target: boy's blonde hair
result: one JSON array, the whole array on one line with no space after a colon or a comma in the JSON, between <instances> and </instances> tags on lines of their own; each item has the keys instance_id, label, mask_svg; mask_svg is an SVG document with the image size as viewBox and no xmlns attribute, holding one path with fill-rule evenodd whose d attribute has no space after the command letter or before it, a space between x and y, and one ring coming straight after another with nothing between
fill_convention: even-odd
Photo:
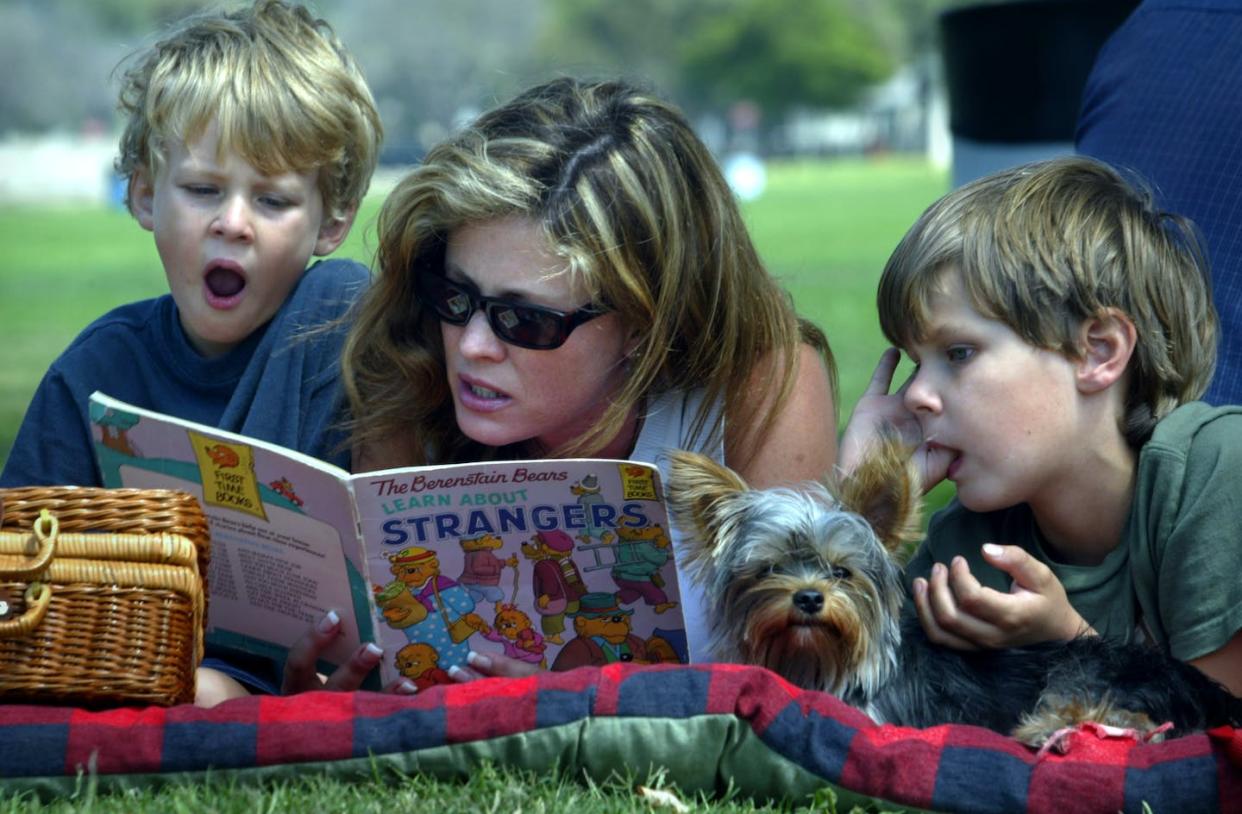
<instances>
[{"instance_id":1,"label":"boy's blonde hair","mask_svg":"<svg viewBox=\"0 0 1242 814\"><path fill-rule=\"evenodd\" d=\"M1079 359L1082 322L1113 308L1122 311L1134 324L1138 340L1126 373L1126 407L1121 429L1130 444L1138 446L1149 436L1157 421L1179 405L1202 396L1213 374L1216 354L1217 322L1206 265L1194 225L1185 218L1158 211L1146 186L1128 182L1107 164L1085 157L1070 157L1029 164L992 174L953 191L928 208L901 241L884 268L877 297L881 326L889 342L906 349L926 336L929 303L946 273L958 272L973 308L985 317L1001 321L1031 345Z\"/></svg>"},{"instance_id":2,"label":"boy's blonde hair","mask_svg":"<svg viewBox=\"0 0 1242 814\"><path fill-rule=\"evenodd\" d=\"M372 96L356 63L323 20L315 19L305 8L278 0L260 0L247 9L190 16L150 47L131 57L133 64L124 72L118 107L129 119L121 139L117 170L131 181L137 169L156 175L162 168L169 141L189 142L201 136L214 119L219 124L219 150L234 149L259 171L270 175L319 169L319 187L326 214L338 218L357 206L365 194L376 164L382 129Z\"/></svg>"},{"instance_id":3,"label":"boy's blonde hair","mask_svg":"<svg viewBox=\"0 0 1242 814\"><path fill-rule=\"evenodd\" d=\"M702 439L719 430L707 424L717 402L750 447L768 431L771 417L790 393L800 340L808 341L823 354L830 371L835 371L825 338L814 326L799 320L786 293L766 271L751 242L733 196L716 163L680 112L660 99L624 82L584 82L565 78L532 88L432 149L388 197L379 218L378 275L354 323L343 361L343 375L356 422L354 440L358 445L403 438L405 463L479 460L509 453L477 447L458 430L446 376L439 318L417 298L414 275L420 267L442 272L447 238L458 227L512 215L526 216L539 225L549 246L593 300L617 314L636 340L621 389L595 426L557 455L586 453L615 435L633 409L651 393L703 387L707 397L693 424ZM747 380L769 353L778 360L761 389L774 403L762 416L745 397Z\"/></svg>"}]
</instances>

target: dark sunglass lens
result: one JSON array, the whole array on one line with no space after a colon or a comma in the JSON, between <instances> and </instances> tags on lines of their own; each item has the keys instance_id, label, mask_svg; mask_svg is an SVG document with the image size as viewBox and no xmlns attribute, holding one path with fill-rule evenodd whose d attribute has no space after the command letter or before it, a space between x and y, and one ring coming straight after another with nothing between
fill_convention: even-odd
<instances>
[{"instance_id":1,"label":"dark sunglass lens","mask_svg":"<svg viewBox=\"0 0 1242 814\"><path fill-rule=\"evenodd\" d=\"M450 288L443 302L443 306L447 313L451 315L449 318L456 321L464 322L468 320L472 310L469 296L463 292L453 292Z\"/></svg>"},{"instance_id":2,"label":"dark sunglass lens","mask_svg":"<svg viewBox=\"0 0 1242 814\"><path fill-rule=\"evenodd\" d=\"M428 302L442 320L455 324L465 324L473 312L471 299L466 291L439 275L426 274L423 279L422 289Z\"/></svg>"},{"instance_id":3,"label":"dark sunglass lens","mask_svg":"<svg viewBox=\"0 0 1242 814\"><path fill-rule=\"evenodd\" d=\"M500 336L522 346L533 348L550 349L560 346L565 340L561 322L556 315L537 309L497 304L493 309L491 316L492 325Z\"/></svg>"}]
</instances>

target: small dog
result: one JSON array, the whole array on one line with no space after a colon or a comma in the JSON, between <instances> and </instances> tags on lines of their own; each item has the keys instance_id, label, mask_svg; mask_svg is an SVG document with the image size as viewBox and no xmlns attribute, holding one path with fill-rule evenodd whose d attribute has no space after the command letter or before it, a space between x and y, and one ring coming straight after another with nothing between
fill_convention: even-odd
<instances>
[{"instance_id":1,"label":"small dog","mask_svg":"<svg viewBox=\"0 0 1242 814\"><path fill-rule=\"evenodd\" d=\"M894 551L917 536L921 494L901 442L890 438L834 494L820 484L753 491L732 471L697 453L673 452L667 488L670 508L683 529L696 531L685 566L717 606L709 647L716 659L766 666L800 687L830 692L867 713L876 722L921 727L950 723L979 725L1012 735L1029 745L1059 747L1059 735L1085 721L1131 729L1154 741L1170 722L1178 735L1222 724L1242 725L1242 701L1189 665L1140 645L1124 645L1095 636L1020 648L966 652L936 646L927 639L913 611L903 614L904 590Z\"/></svg>"}]
</instances>

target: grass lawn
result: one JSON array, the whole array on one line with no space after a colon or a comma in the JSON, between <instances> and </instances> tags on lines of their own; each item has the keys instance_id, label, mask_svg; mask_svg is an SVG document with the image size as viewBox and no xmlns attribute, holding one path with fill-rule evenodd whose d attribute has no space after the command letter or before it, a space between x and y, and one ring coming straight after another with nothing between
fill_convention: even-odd
<instances>
[{"instance_id":1,"label":"grass lawn","mask_svg":"<svg viewBox=\"0 0 1242 814\"><path fill-rule=\"evenodd\" d=\"M119 793L97 793L88 778L81 779L79 791L64 799L39 801L28 795L0 796L0 814L73 814L86 811L96 814L207 814L252 814L256 812L313 812L317 814L402 814L413 811L422 814L562 814L676 814L674 807L661 806L638 794L640 786L674 795L687 811L721 814L771 814L775 812L844 813L831 789L823 788L811 799L796 805L763 804L735 795L713 798L680 794L658 773L648 778L620 776L602 783L551 773L536 774L484 766L463 783L438 781L424 776L380 773L370 782L347 782L309 774L297 780L244 785L221 778L201 784ZM881 814L888 809L853 807L850 814Z\"/></svg>"},{"instance_id":2,"label":"grass lawn","mask_svg":"<svg viewBox=\"0 0 1242 814\"><path fill-rule=\"evenodd\" d=\"M925 206L947 189L947 177L914 160L888 159L871 162L794 163L770 167L768 193L744 209L761 255L792 292L799 310L826 329L841 373L840 422L845 422L884 346L874 308L875 285L888 253ZM116 305L166 291L152 239L124 211L0 208L0 238L9 249L9 258L0 268L0 333L6 362L0 366L0 464L5 460L27 404L46 367L88 322ZM632 781L591 787L554 778L484 771L465 787L410 776L382 784L348 784L319 779L254 789L223 784L149 794L95 797L88 781L76 797L46 806L46 810L155 811L252 811L256 810L389 811L418 809L425 811L649 811L650 804L631 798ZM357 227L339 254L369 261L374 245L374 216L380 200L375 195L367 201ZM30 799L0 799L0 813L44 809ZM730 812L767 811L746 801L715 801L711 810ZM835 811L834 802L824 797L811 806L816 811ZM938 505L948 494L937 491L930 500Z\"/></svg>"}]
</instances>

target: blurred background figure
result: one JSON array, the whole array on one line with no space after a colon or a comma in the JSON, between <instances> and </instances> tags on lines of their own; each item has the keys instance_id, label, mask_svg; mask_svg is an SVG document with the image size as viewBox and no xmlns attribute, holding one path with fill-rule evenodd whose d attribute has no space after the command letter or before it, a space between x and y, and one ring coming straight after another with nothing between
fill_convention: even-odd
<instances>
[{"instance_id":1,"label":"blurred background figure","mask_svg":"<svg viewBox=\"0 0 1242 814\"><path fill-rule=\"evenodd\" d=\"M1214 285L1214 296L1221 324L1216 373L1205 399L1214 404L1242 404L1242 152L1237 148L1242 119L1242 4L1225 0L1146 0L1112 37L1100 53L1084 93L1077 135L1077 150L1144 176L1152 185L1163 209L1190 217L1203 233Z\"/></svg>"},{"instance_id":2,"label":"blurred background figure","mask_svg":"<svg viewBox=\"0 0 1242 814\"><path fill-rule=\"evenodd\" d=\"M952 137L952 186L957 187L986 174L1019 164L1072 153L1080 96L1099 47L1137 4L1139 0L1015 0L1011 2L972 3L949 9L940 14L940 33Z\"/></svg>"}]
</instances>

